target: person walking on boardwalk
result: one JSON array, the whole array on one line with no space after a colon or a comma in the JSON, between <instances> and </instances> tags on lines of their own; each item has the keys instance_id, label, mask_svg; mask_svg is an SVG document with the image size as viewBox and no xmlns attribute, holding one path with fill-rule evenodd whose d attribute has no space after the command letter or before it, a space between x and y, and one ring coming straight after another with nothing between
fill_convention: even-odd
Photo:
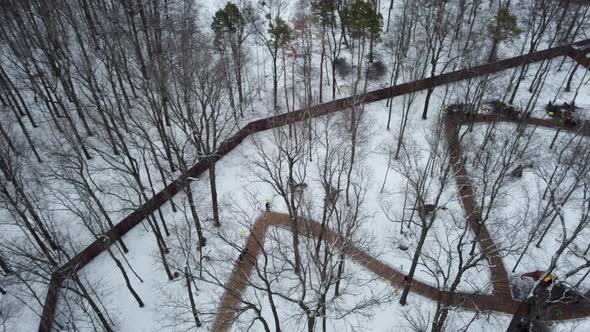
<instances>
[{"instance_id":1,"label":"person walking on boardwalk","mask_svg":"<svg viewBox=\"0 0 590 332\"><path fill-rule=\"evenodd\" d=\"M248 253L247 242L244 231L240 230L242 231L239 231L239 236L242 243L242 249L239 255L239 261L242 261L244 257L246 257Z\"/></svg>"},{"instance_id":2,"label":"person walking on boardwalk","mask_svg":"<svg viewBox=\"0 0 590 332\"><path fill-rule=\"evenodd\" d=\"M270 212L271 206L271 202L270 200L266 200L265 204L265 208L267 213Z\"/></svg>"}]
</instances>

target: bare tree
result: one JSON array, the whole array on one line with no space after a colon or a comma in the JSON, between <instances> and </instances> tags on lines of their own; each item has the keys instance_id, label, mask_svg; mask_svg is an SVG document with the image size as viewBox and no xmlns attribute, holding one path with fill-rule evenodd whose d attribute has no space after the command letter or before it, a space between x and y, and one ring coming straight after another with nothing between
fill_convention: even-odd
<instances>
[{"instance_id":1,"label":"bare tree","mask_svg":"<svg viewBox=\"0 0 590 332\"><path fill-rule=\"evenodd\" d=\"M451 39L447 44L448 37L450 37L453 31L453 25L456 19L453 15L452 8L448 8L446 2L441 2L427 7L426 13L418 16L419 25L424 29L427 48L427 57L430 68L430 77L436 76L437 68L442 59L446 48L451 48L455 39ZM431 96L434 90L433 88L427 90L425 98L424 107L422 114L422 119L426 119ZM448 63L443 66L441 73L447 67Z\"/></svg>"},{"instance_id":2,"label":"bare tree","mask_svg":"<svg viewBox=\"0 0 590 332\"><path fill-rule=\"evenodd\" d=\"M283 126L272 129L272 144L255 139L254 143L256 147L256 159L250 161L254 168L254 173L260 181L269 185L273 190L275 194L279 195L286 205L291 221L291 228L293 240L293 247L295 258L294 270L298 273L301 267L301 259L299 251L299 219L301 204L296 198L290 186L299 183L304 183L306 179L307 157L308 149L306 144L310 144L307 138L310 127L305 124L298 123L293 126L293 135L289 137L287 129Z\"/></svg>"},{"instance_id":3,"label":"bare tree","mask_svg":"<svg viewBox=\"0 0 590 332\"><path fill-rule=\"evenodd\" d=\"M441 142L442 126L437 125L429 137L429 150L425 151L417 150L417 145L406 142L401 145L400 162L392 165L395 171L405 178L408 184L410 200L414 202L412 208L416 213L411 214L408 223L419 227L419 234L411 265L400 300L401 305L406 304L416 269L418 265L427 236L439 214L444 212L446 203L443 194L451 182L453 173L448 161L448 153L446 148ZM387 218L391 221L400 222L399 216L388 214ZM425 164L420 160L427 156ZM414 214L418 220L414 221ZM387 214L388 210L383 210Z\"/></svg>"},{"instance_id":4,"label":"bare tree","mask_svg":"<svg viewBox=\"0 0 590 332\"><path fill-rule=\"evenodd\" d=\"M486 289L490 284L479 284L465 280L469 273L476 274L481 270L487 268L486 255L486 249L473 254L469 254L472 240L471 228L466 218L456 218L452 217L452 221L446 221L440 224L442 229L434 233L434 244L422 252L422 264L430 276L436 280L436 287L440 290L432 320L431 331L444 331L448 327L447 320L449 315L455 308L451 304L457 298L460 285L468 285L474 289L469 292L477 293Z\"/></svg>"}]
</instances>

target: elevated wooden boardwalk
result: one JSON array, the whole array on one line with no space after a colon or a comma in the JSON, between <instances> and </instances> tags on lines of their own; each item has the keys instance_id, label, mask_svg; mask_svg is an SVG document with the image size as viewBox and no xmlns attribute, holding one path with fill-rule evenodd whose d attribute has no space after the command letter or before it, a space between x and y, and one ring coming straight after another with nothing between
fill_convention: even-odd
<instances>
[{"instance_id":1,"label":"elevated wooden boardwalk","mask_svg":"<svg viewBox=\"0 0 590 332\"><path fill-rule=\"evenodd\" d=\"M122 220L106 233L105 237L109 239L109 243L113 243L132 229L148 216L153 213L181 190L186 182L203 174L211 163L215 163L241 143L248 136L258 132L347 109L354 103L370 103L476 77L495 73L528 64L563 56L570 57L588 69L590 64L587 57L588 47L583 51L583 47L590 45L590 38L568 45L555 47L482 65L455 71L366 93L358 96L344 98L313 106L307 109L303 109L250 122L234 135L221 144L217 152L211 157L201 160L182 175ZM101 253L105 250L103 241L95 241L62 266L53 272L43 310L38 331L43 332L51 332L59 293L63 281L70 275L80 270ZM505 281L498 280L499 285ZM484 238L489 236L482 234Z\"/></svg>"}]
</instances>

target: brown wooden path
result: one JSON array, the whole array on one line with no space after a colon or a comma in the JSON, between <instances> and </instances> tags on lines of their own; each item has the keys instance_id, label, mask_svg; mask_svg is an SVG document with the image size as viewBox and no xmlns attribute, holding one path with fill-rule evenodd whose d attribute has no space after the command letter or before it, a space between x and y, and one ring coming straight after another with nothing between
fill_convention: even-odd
<instances>
[{"instance_id":1,"label":"brown wooden path","mask_svg":"<svg viewBox=\"0 0 590 332\"><path fill-rule=\"evenodd\" d=\"M287 214L272 212L259 217L256 221L247 242L248 254L246 259L236 261L235 265L226 287L212 331L229 331L239 309L243 305L241 298L249 284L248 280L255 268L267 230L269 226L276 226L290 230L290 220ZM412 292L434 300L442 298L444 303L469 309L485 311L497 311L507 313L514 313L519 305L518 301L512 300L511 296L482 295L476 294L457 293L451 298L447 292L441 292L437 288L414 279L411 290ZM344 250L347 257L397 287L403 286L405 274L375 258L365 251L347 243ZM321 225L317 222L306 220L298 223L301 235L309 235L318 237L321 232ZM342 243L335 232L327 230L326 235L329 242L334 244L338 248L342 248Z\"/></svg>"}]
</instances>

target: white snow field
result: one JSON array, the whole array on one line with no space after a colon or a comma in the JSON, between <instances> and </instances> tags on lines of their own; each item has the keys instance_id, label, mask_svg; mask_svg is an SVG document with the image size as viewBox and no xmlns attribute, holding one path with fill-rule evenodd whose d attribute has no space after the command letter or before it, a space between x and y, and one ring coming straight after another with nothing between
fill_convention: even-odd
<instances>
[{"instance_id":1,"label":"white snow field","mask_svg":"<svg viewBox=\"0 0 590 332\"><path fill-rule=\"evenodd\" d=\"M382 101L364 105L355 144L355 161L351 169L350 109L292 126L307 136L280 142L291 148L300 144L306 149L295 170L297 180L305 183L300 214L321 223L324 216L326 158L333 153L336 176L327 182L342 189L336 207L343 215L358 207L352 240L374 257L404 274L409 274L421 230L411 181L403 174L406 166L419 173L432 166L423 194L428 201L439 197L441 207L426 237L414 276L417 281L447 290L459 268L458 254L468 257L475 238L468 225L453 175L441 182L440 173L447 166L446 141L436 131L444 114L442 105L512 99L511 105L529 110L534 118L549 118L544 108L549 101L558 104L575 100L577 118L590 121L590 72L568 57L530 64L513 99L511 87L521 67L435 88L429 101L427 120L421 119L427 91ZM175 279L168 279L152 227L146 219L122 238L130 252L125 253L118 244L109 247L126 271L131 285L145 305L140 308L115 262L106 250L76 274L115 331L132 332L212 331L230 275L255 221L263 212L265 200L271 200L274 212L290 213L286 202L269 182L265 162L287 160L277 141L290 131L286 126L252 135L216 163L215 174L221 228L214 227L209 172L192 182L190 188L195 204L191 207L186 192L181 192L166 203L154 216L161 228L164 221L170 234L164 238L169 251L165 256ZM121 97L111 90L105 57L92 55L93 67L87 70L73 32L69 32L67 69L77 73L73 82L95 131L94 136L85 135L80 118L73 118L93 159L85 160L63 116L56 121L67 129L60 133L47 107L38 97L24 71L29 58L8 46L13 26L0 22L0 65L15 82L39 127L25 123L43 163L38 163L17 121L22 118L2 99L0 106L0 124L17 148L11 150L4 136L0 136L0 152L6 157L26 195L63 250L55 254L60 266L86 247L108 228L107 219L116 224L154 194L181 175L181 170L170 170L161 133L149 111L152 86L136 84L147 91L132 100L128 111L130 130L121 132L134 165L122 153L115 155L84 74L95 73L104 98L99 104L115 109L111 101ZM544 197L547 175L557 164L558 154L574 141L588 145L588 138L561 131L550 150L554 129L527 127L531 142L516 162L532 162L521 178L504 178L486 226L501 249L503 264L511 277L517 281L523 273L547 269L565 234L571 234L588 205L588 187L580 186L559 210L565 221L550 227L537 247L539 232L531 234L547 201ZM321 30L305 1L233 1L241 8L251 2L263 21L265 14L280 15L296 30L294 41L279 54L278 110L272 108L272 59L264 40L267 24L259 31L248 30L244 45L246 109L242 117L230 118L219 142L231 135L248 122L303 107L306 99L305 82L308 71L313 103L319 103L319 88L322 83L323 103L332 100L331 63L326 58L320 83ZM23 197L13 191L13 182L4 172L0 177L0 214L0 257L9 261L15 273L0 272L0 312L0 332L37 331L53 267L38 257L39 249L22 223ZM401 290L346 257L341 296L336 298L330 285L325 331L430 331L438 302L410 292L407 306L399 304ZM307 305L315 304L320 276L313 255L314 242L303 237L300 246L308 278L301 282L290 268L292 232L271 225L264 247L271 257L258 256L257 263L269 265L278 317L283 331L308 331L306 313L295 300L305 288ZM497 2L480 2L478 16L472 23L457 25L457 41L446 40L435 73L439 74L488 62L489 47L488 26L497 11ZM358 82L358 92L376 90L392 84L396 64L395 43L404 25L410 0L392 1L391 20L387 28L390 1L379 1L385 24L380 40L375 43L375 60L384 66L375 78ZM60 288L53 331L103 331L92 306L82 298L80 289L70 277ZM274 319L263 277L254 272L241 300L244 309L231 325L231 331L264 331L263 319L274 330ZM418 16L407 37L412 39L396 84L430 76L432 65L423 55L428 51L423 32L435 21ZM451 308L445 329L449 331L505 331L513 316ZM476 124L471 131L461 128L464 157L479 201L485 176L498 177L497 170L483 170L476 160L490 124ZM529 6L533 1L521 0L511 6L524 33L499 44L498 60L526 53L531 41ZM472 294L493 294L492 275L485 258L463 273L455 291ZM553 274L559 278L586 262L590 231L586 226L557 261ZM195 131L177 115L169 126L163 126L163 135L183 149L189 167L198 160L199 149L189 143ZM228 2L196 0L198 30L204 49L213 49L212 16ZM342 47L339 57L350 67L347 76L337 72L337 98L347 97L355 90L358 48ZM484 147L493 158L501 159L503 142L512 140L517 127L513 124L496 123L493 142ZM554 331L590 331L590 318L550 323ZM590 289L587 267L569 275L562 281L584 293ZM582 23L571 40L589 39L589 14L570 7L567 17L579 15ZM191 208L197 211L208 243L200 252ZM556 46L553 36L560 32L552 22L535 50ZM74 114L75 108L57 77L50 76L55 91L63 96L67 109ZM229 109L230 99L236 98L223 83L219 109ZM196 326L187 289L187 270L201 327ZM187 10L189 1L170 0L172 14ZM134 80L141 81L136 57L128 56ZM351 205L345 202L345 186L351 178ZM529 91L539 71L544 72L539 88ZM404 134L401 156L395 159L401 130ZM84 17L81 10L58 21ZM131 172L137 166L143 192ZM434 9L422 4L417 10L424 15ZM8 85L1 84L0 95L7 100ZM41 48L34 46L32 61L41 56ZM318 317L315 331L322 330L323 317ZM569 93L564 89L575 67ZM284 178L288 172L283 163L278 171ZM441 287L445 272L452 280ZM429 164L431 156L437 155L436 167ZM455 12L457 3L450 1L448 9ZM17 208L9 203L8 197L15 197ZM483 250L474 244L474 257ZM337 28L332 38L339 39L341 32ZM46 72L51 65L38 61ZM304 33L309 33L311 41L307 46ZM425 59L421 68L414 59ZM573 181L566 177L563 188Z\"/></svg>"}]
</instances>

